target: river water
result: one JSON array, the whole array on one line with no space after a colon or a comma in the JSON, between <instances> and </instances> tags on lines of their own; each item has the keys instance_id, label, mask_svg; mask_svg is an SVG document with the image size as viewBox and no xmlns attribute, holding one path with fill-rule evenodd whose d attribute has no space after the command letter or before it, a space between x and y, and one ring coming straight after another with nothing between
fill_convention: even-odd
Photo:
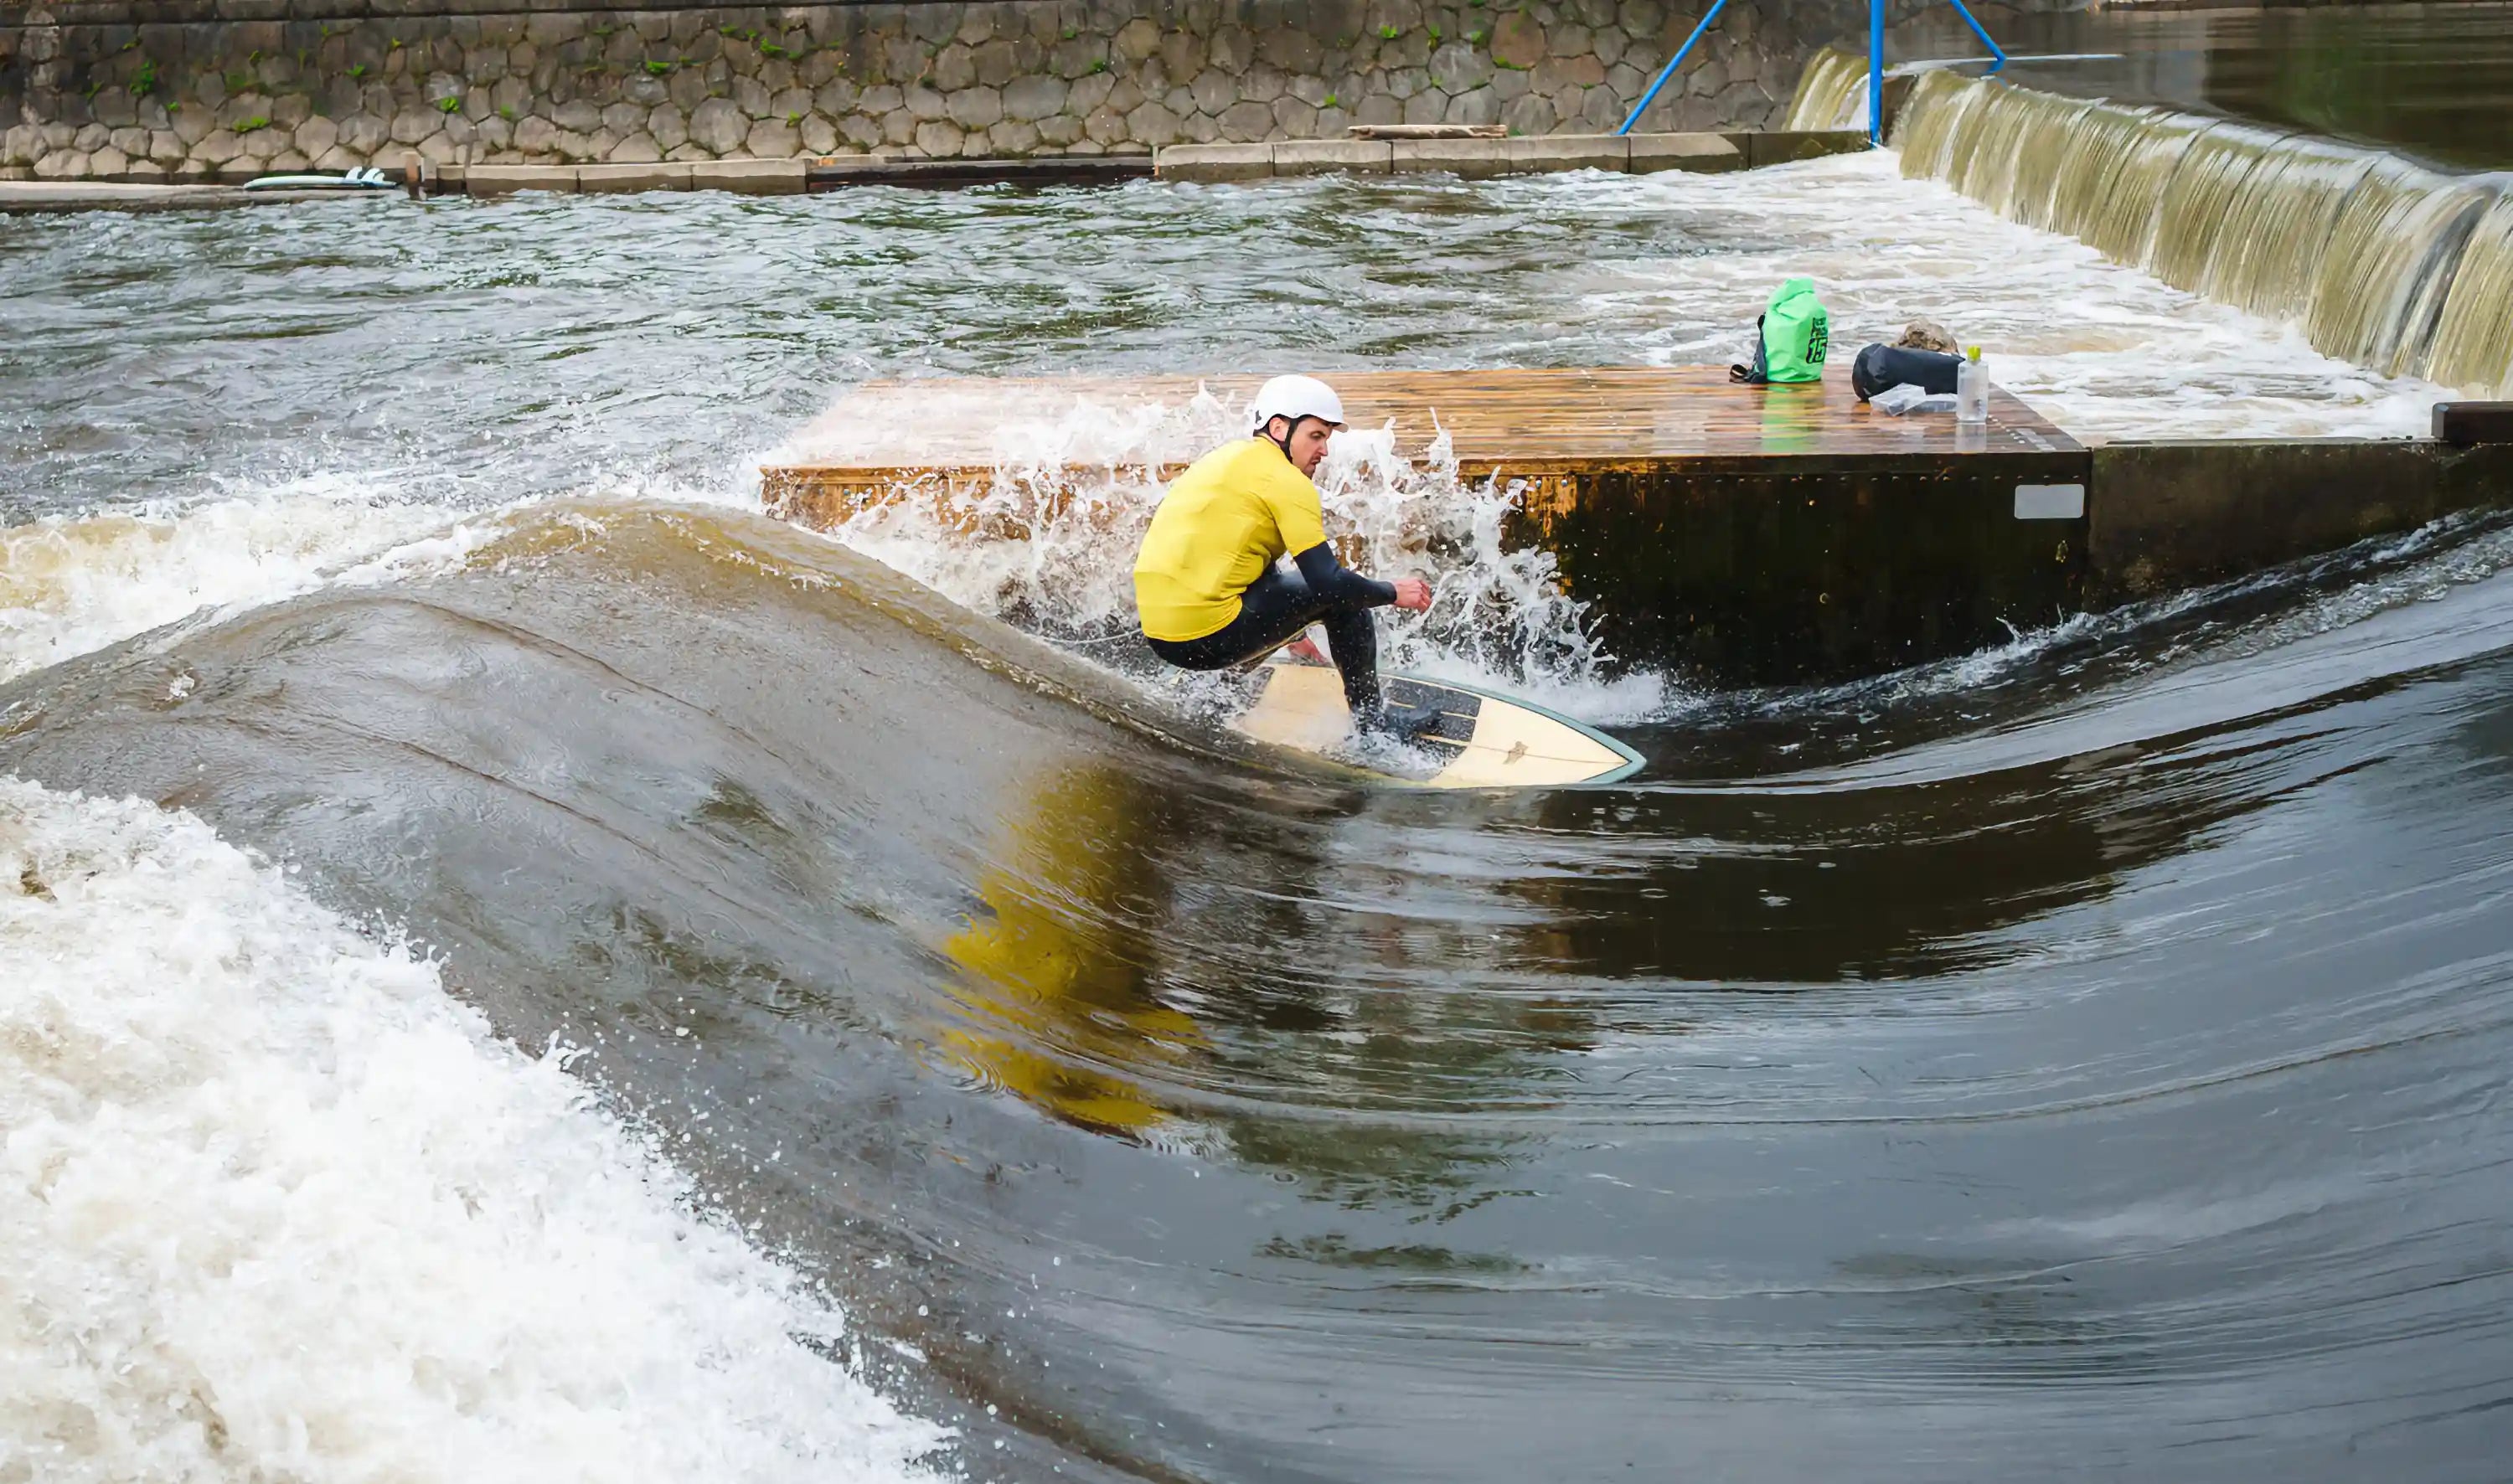
<instances>
[{"instance_id":1,"label":"river water","mask_svg":"<svg viewBox=\"0 0 2513 1484\"><path fill-rule=\"evenodd\" d=\"M1813 272L1853 346L1926 314L1988 344L2002 378L2080 434L2408 432L2435 389L2326 358L2301 339L1861 157L1736 176L730 198L375 203L0 222L0 504L6 511L0 897L0 1478L2002 1479L2066 1470L2201 1479L2494 1478L2513 1424L2503 1067L2513 1050L2513 531L2473 521L2042 633L1990 653L1825 691L1721 693L1598 656L1532 572L1468 540L1412 553L1487 608L1399 633L1404 662L1497 678L1614 725L1652 761L1615 789L1456 798L1369 789L1239 747L1192 703L1057 635L1102 620L1130 552L1054 532L1016 546L888 525L835 541L762 519L752 468L852 381L883 375L1727 360L1778 278ZM1331 521L1372 542L1405 500L1473 504L1498 492L1386 486L1349 453L1330 481Z\"/></svg>"}]
</instances>

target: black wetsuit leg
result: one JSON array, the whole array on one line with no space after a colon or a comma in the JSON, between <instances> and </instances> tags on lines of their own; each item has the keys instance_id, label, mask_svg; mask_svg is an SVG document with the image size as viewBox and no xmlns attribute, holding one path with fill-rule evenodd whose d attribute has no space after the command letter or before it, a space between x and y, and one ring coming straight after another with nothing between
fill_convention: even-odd
<instances>
[{"instance_id":1,"label":"black wetsuit leg","mask_svg":"<svg viewBox=\"0 0 2513 1484\"><path fill-rule=\"evenodd\" d=\"M1332 656L1340 674L1347 702L1357 716L1376 709L1380 703L1375 621L1370 609L1387 601L1371 592L1336 599L1319 595L1302 576L1270 568L1241 594L1241 613L1225 628L1196 640L1177 642L1146 638L1155 654L1176 667L1202 671L1221 669L1259 657L1290 642L1312 623L1324 624Z\"/></svg>"}]
</instances>

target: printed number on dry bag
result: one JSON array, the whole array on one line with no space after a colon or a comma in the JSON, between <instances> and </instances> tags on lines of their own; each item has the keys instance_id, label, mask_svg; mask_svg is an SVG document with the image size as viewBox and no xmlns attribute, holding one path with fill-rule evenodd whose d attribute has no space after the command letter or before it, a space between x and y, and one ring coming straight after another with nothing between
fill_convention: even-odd
<instances>
[{"instance_id":1,"label":"printed number on dry bag","mask_svg":"<svg viewBox=\"0 0 2513 1484\"><path fill-rule=\"evenodd\" d=\"M1811 278L1787 279L1773 295L1759 320L1753 364L1731 366L1731 379L1755 384L1769 382L1801 383L1818 380L1828 351L1829 332L1828 313L1815 293Z\"/></svg>"}]
</instances>

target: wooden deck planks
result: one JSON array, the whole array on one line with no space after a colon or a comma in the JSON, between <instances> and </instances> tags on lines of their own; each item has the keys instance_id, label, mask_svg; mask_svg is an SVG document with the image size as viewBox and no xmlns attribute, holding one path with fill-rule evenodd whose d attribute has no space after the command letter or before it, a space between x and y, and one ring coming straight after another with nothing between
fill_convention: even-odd
<instances>
[{"instance_id":1,"label":"wooden deck planks","mask_svg":"<svg viewBox=\"0 0 2513 1484\"><path fill-rule=\"evenodd\" d=\"M1994 391L1987 430L1961 431L1947 414L1890 417L1855 401L1845 371L1815 385L1754 387L1731 382L1723 367L1340 371L1329 373L1357 430L1393 424L1398 452L1417 460L1445 429L1462 476L1579 476L1610 472L1669 473L1772 469L1775 459L1841 474L1991 455L2082 453L2077 443L2005 391ZM1260 384L1259 374L1113 378L875 381L853 390L794 440L806 455L763 467L764 494L772 511L821 525L910 488L960 489L990 483L998 472L1043 456L1020 447L1022 427L1071 429L1081 408L1122 418L1151 408L1183 409L1204 393L1236 408ZM1181 449L1153 467L1155 478L1170 479L1195 451ZM1063 467L1102 467L1102 460L1077 455Z\"/></svg>"}]
</instances>

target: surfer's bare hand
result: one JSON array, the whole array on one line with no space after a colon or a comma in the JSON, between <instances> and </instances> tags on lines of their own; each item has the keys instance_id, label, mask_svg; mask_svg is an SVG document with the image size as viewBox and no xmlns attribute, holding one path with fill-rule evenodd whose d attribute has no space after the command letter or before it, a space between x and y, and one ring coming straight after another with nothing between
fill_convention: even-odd
<instances>
[{"instance_id":1,"label":"surfer's bare hand","mask_svg":"<svg viewBox=\"0 0 2513 1484\"><path fill-rule=\"evenodd\" d=\"M1432 601L1432 592L1426 580L1418 578L1399 578L1392 583L1396 591L1395 606L1418 611L1427 610Z\"/></svg>"}]
</instances>

